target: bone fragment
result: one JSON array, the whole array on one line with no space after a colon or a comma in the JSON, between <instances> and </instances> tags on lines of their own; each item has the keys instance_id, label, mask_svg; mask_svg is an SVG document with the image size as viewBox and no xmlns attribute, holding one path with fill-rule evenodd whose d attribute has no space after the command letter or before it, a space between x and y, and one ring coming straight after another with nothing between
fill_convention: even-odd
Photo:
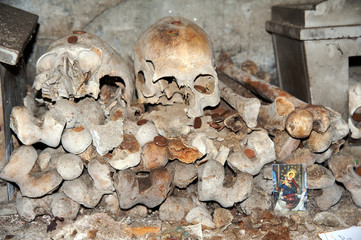
<instances>
[{"instance_id":1,"label":"bone fragment","mask_svg":"<svg viewBox=\"0 0 361 240\"><path fill-rule=\"evenodd\" d=\"M155 144L157 143L153 142L154 141L146 143L142 149L141 161L142 163L142 170L145 171L149 171L157 168L161 168L165 166L168 162L167 154L167 150L165 147L161 147Z\"/></svg>"},{"instance_id":2,"label":"bone fragment","mask_svg":"<svg viewBox=\"0 0 361 240\"><path fill-rule=\"evenodd\" d=\"M281 162L290 156L297 148L300 144L301 141L298 139L292 138L287 132L283 131L277 133L273 141L274 142L276 155L277 161Z\"/></svg>"},{"instance_id":3,"label":"bone fragment","mask_svg":"<svg viewBox=\"0 0 361 240\"><path fill-rule=\"evenodd\" d=\"M87 128L80 125L80 126L65 129L61 138L61 143L65 150L71 153L75 154L79 154L83 152L89 147L92 142L92 137L91 132Z\"/></svg>"},{"instance_id":4,"label":"bone fragment","mask_svg":"<svg viewBox=\"0 0 361 240\"><path fill-rule=\"evenodd\" d=\"M59 192L54 194L45 196L40 198L30 198L23 196L19 193L17 194L16 201L16 205L17 211L21 218L25 221L30 222L34 220L36 216L47 214L57 217L71 220L75 219L78 213L80 208L79 204L68 198L61 192Z\"/></svg>"},{"instance_id":5,"label":"bone fragment","mask_svg":"<svg viewBox=\"0 0 361 240\"><path fill-rule=\"evenodd\" d=\"M337 181L341 182L350 193L355 204L359 207L361 207L361 177L355 171L356 168L361 166L360 162L357 163L352 155L344 155L339 153L332 156L328 161L328 165Z\"/></svg>"},{"instance_id":6,"label":"bone fragment","mask_svg":"<svg viewBox=\"0 0 361 240\"><path fill-rule=\"evenodd\" d=\"M10 117L10 128L15 132L17 136L23 144L27 145L31 145L38 142L41 142L51 147L56 147L59 145L61 136L66 123L66 120L63 115L52 109L46 112L43 117L39 118L34 117L27 108L21 106L17 106L12 109Z\"/></svg>"},{"instance_id":7,"label":"bone fragment","mask_svg":"<svg viewBox=\"0 0 361 240\"><path fill-rule=\"evenodd\" d=\"M343 192L343 188L335 183L330 186L331 187L323 188L322 190L322 194L316 197L315 198L316 203L319 208L324 211L328 210L330 208L336 204L338 203L342 196Z\"/></svg>"},{"instance_id":8,"label":"bone fragment","mask_svg":"<svg viewBox=\"0 0 361 240\"><path fill-rule=\"evenodd\" d=\"M224 83L220 81L219 84L219 88L221 93L221 97L233 107L236 109L249 128L254 128L257 124L257 120L261 104L258 98L246 98L234 92L231 88L227 87Z\"/></svg>"},{"instance_id":9,"label":"bone fragment","mask_svg":"<svg viewBox=\"0 0 361 240\"><path fill-rule=\"evenodd\" d=\"M254 131L246 137L247 142L241 151L234 152L230 154L227 161L230 166L242 172L245 172L254 175L258 174L264 165L273 161L276 160L276 156L273 142L265 131Z\"/></svg>"},{"instance_id":10,"label":"bone fragment","mask_svg":"<svg viewBox=\"0 0 361 240\"><path fill-rule=\"evenodd\" d=\"M290 135L291 136L295 138L305 138L309 136L310 135L313 128L313 120L314 120L313 116L311 112L305 109L296 109L296 110L289 114L286 120L286 124L285 127L287 131Z\"/></svg>"},{"instance_id":11,"label":"bone fragment","mask_svg":"<svg viewBox=\"0 0 361 240\"><path fill-rule=\"evenodd\" d=\"M57 171L61 176L64 180L71 180L75 179L81 175L83 171L84 166L79 156L78 156L74 154L68 153L60 156L56 161L56 167Z\"/></svg>"},{"instance_id":12,"label":"bone fragment","mask_svg":"<svg viewBox=\"0 0 361 240\"><path fill-rule=\"evenodd\" d=\"M235 80L249 88L260 96L270 101L271 102L275 101L277 97L282 97L286 98L289 102L293 104L295 108L306 109L310 112L313 117L314 124L311 128L319 132L326 131L328 128L328 115L326 111L322 107L310 105L291 95L277 87L268 83L249 74L234 65L229 55L222 53L219 57L218 62L219 60L220 64L218 64L218 69ZM298 126L308 127L304 129L310 129L309 123L309 119L305 118L301 118L296 121L306 120L306 123L304 124L297 123ZM343 128L344 122L341 118L338 124L342 125L335 128ZM326 108L329 112L331 118L334 111L329 108ZM291 123L287 124L291 126ZM332 124L330 122L330 127ZM338 135L337 133L333 135Z\"/></svg>"},{"instance_id":13,"label":"bone fragment","mask_svg":"<svg viewBox=\"0 0 361 240\"><path fill-rule=\"evenodd\" d=\"M39 171L39 169L35 167L35 163L38 157L36 150L31 146L26 146L24 145L14 151L11 155L9 161L0 174L0 178L8 181L15 182L20 188L21 192L23 196L32 197L40 197L52 191L58 187L62 183L62 178L55 169L47 169L44 171Z\"/></svg>"},{"instance_id":14,"label":"bone fragment","mask_svg":"<svg viewBox=\"0 0 361 240\"><path fill-rule=\"evenodd\" d=\"M140 163L141 159L141 149L139 144L137 140L133 134L124 134L122 143L121 143L119 147L115 148L112 153L113 154L107 154L106 156L108 159L108 163L114 168L118 170L121 170L136 166Z\"/></svg>"},{"instance_id":15,"label":"bone fragment","mask_svg":"<svg viewBox=\"0 0 361 240\"><path fill-rule=\"evenodd\" d=\"M109 166L106 161L105 161L101 158L93 158L89 163L87 167L88 173L91 178L92 178L94 185L93 183L94 188L98 190L103 191L104 194L109 194L113 192L114 190L112 176L113 173L111 168Z\"/></svg>"},{"instance_id":16,"label":"bone fragment","mask_svg":"<svg viewBox=\"0 0 361 240\"><path fill-rule=\"evenodd\" d=\"M271 104L267 104L261 105L258 119L260 126L268 131L274 131L276 130L281 131L285 129L286 121L287 117L295 108L293 104L284 97L280 96L275 99Z\"/></svg>"},{"instance_id":17,"label":"bone fragment","mask_svg":"<svg viewBox=\"0 0 361 240\"><path fill-rule=\"evenodd\" d=\"M145 176L145 177L137 175L130 169L120 171L115 174L114 179L114 186L118 196L120 208L123 209L128 209L138 204L143 204L149 208L155 207L161 204L166 198L171 190L171 185L172 177L170 173L164 168L157 168L159 169L152 170L149 175Z\"/></svg>"},{"instance_id":18,"label":"bone fragment","mask_svg":"<svg viewBox=\"0 0 361 240\"><path fill-rule=\"evenodd\" d=\"M335 179L331 172L331 171L319 164L315 164L310 167L307 168L307 185L308 189L322 189L330 187L335 183Z\"/></svg>"},{"instance_id":19,"label":"bone fragment","mask_svg":"<svg viewBox=\"0 0 361 240\"><path fill-rule=\"evenodd\" d=\"M202 206L198 206L189 211L185 218L185 219L188 223L195 224L199 224L207 228L215 228L215 225L212 219L211 213L204 207Z\"/></svg>"},{"instance_id":20,"label":"bone fragment","mask_svg":"<svg viewBox=\"0 0 361 240\"><path fill-rule=\"evenodd\" d=\"M236 177L232 180L230 185L224 186L225 177L225 173L224 166L220 163L214 160L210 160L203 164L198 167L198 195L200 201L216 201L224 207L230 207L234 205L234 203L242 201L247 198L250 194L252 189L252 175L245 173L238 173Z\"/></svg>"},{"instance_id":21,"label":"bone fragment","mask_svg":"<svg viewBox=\"0 0 361 240\"><path fill-rule=\"evenodd\" d=\"M95 125L89 126L93 141L93 144L96 148L97 152L102 156L106 154L111 150L112 150L117 147L122 143L123 139L123 120L120 119L115 121L110 121L104 125Z\"/></svg>"},{"instance_id":22,"label":"bone fragment","mask_svg":"<svg viewBox=\"0 0 361 240\"><path fill-rule=\"evenodd\" d=\"M160 205L159 212L159 218L164 221L181 221L189 211L195 207L195 203L189 198L188 198L169 196L161 206Z\"/></svg>"},{"instance_id":23,"label":"bone fragment","mask_svg":"<svg viewBox=\"0 0 361 240\"><path fill-rule=\"evenodd\" d=\"M103 195L109 191L98 190L100 189L95 188L93 179L91 178L86 170L84 170L82 175L78 178L70 181L64 181L63 185L62 185L61 189L65 194L65 195L73 200L78 203L88 208L94 208L100 201Z\"/></svg>"},{"instance_id":24,"label":"bone fragment","mask_svg":"<svg viewBox=\"0 0 361 240\"><path fill-rule=\"evenodd\" d=\"M185 188L197 178L197 170L195 165L193 164L188 164L178 161L179 160L175 160L166 165L167 170L172 173L174 177L173 178L173 183L176 187L181 188Z\"/></svg>"},{"instance_id":25,"label":"bone fragment","mask_svg":"<svg viewBox=\"0 0 361 240\"><path fill-rule=\"evenodd\" d=\"M189 147L185 145L185 141L181 138L173 138L168 141L167 148L167 152L168 158L172 160L177 159L182 162L187 163L192 163L203 156L203 154L197 149L193 147Z\"/></svg>"},{"instance_id":26,"label":"bone fragment","mask_svg":"<svg viewBox=\"0 0 361 240\"><path fill-rule=\"evenodd\" d=\"M81 112L76 103L66 99L61 99L57 101L53 107L54 110L58 112L65 117L66 121L66 128L72 128L74 127L76 123L78 123L82 120L82 116Z\"/></svg>"}]
</instances>

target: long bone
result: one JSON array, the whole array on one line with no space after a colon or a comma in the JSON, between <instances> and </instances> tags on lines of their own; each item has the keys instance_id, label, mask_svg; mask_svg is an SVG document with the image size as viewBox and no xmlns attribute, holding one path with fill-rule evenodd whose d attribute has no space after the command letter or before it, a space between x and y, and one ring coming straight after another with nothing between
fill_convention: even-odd
<instances>
[{"instance_id":1,"label":"long bone","mask_svg":"<svg viewBox=\"0 0 361 240\"><path fill-rule=\"evenodd\" d=\"M233 63L229 55L223 52L218 59L219 63L217 69L253 91L265 99L274 102L277 98L282 97L292 104L289 106L296 108L288 116L286 120L285 127L288 133L295 138L304 138L309 136L313 130L322 134L329 129L331 120L332 117L341 118L334 115L332 109L326 108L322 106L312 105L304 102L279 88L253 76L244 71ZM338 122L339 126L335 128L335 132L342 128L341 133L336 133L344 137L348 132L344 131L343 125L346 125L342 119ZM296 114L301 112L308 114Z\"/></svg>"}]
</instances>

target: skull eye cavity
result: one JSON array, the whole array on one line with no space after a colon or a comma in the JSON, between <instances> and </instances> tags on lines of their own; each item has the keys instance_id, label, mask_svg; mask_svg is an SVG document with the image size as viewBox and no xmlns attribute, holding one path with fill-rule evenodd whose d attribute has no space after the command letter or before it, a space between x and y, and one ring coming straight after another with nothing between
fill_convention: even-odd
<instances>
[{"instance_id":1,"label":"skull eye cavity","mask_svg":"<svg viewBox=\"0 0 361 240\"><path fill-rule=\"evenodd\" d=\"M52 53L45 55L41 57L38 61L37 65L37 69L39 73L46 71L52 68L57 56L57 54L55 53Z\"/></svg>"},{"instance_id":2,"label":"skull eye cavity","mask_svg":"<svg viewBox=\"0 0 361 240\"><path fill-rule=\"evenodd\" d=\"M83 72L88 72L92 69L97 69L101 64L101 60L98 54L95 52L91 50L85 50L87 51L83 51L79 54L78 59L80 67Z\"/></svg>"},{"instance_id":3,"label":"skull eye cavity","mask_svg":"<svg viewBox=\"0 0 361 240\"><path fill-rule=\"evenodd\" d=\"M215 91L216 85L216 81L212 75L199 75L194 81L194 89L199 92L203 94L211 94Z\"/></svg>"}]
</instances>

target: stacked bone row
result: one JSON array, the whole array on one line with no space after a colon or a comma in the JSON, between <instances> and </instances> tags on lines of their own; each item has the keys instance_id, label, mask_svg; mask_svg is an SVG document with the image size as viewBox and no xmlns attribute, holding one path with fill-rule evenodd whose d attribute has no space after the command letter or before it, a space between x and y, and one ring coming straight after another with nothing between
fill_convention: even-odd
<instances>
[{"instance_id":1,"label":"stacked bone row","mask_svg":"<svg viewBox=\"0 0 361 240\"><path fill-rule=\"evenodd\" d=\"M37 62L37 74L33 87L42 94L33 99L29 96L24 100L25 106L14 107L11 114L11 127L21 144L13 153L0 175L2 179L16 183L22 193L17 195L17 206L19 214L27 221L32 221L36 215L46 213L65 218L75 219L81 205L93 209L102 199L106 202L116 201L121 209L128 209L140 204L153 208L162 204L176 187L183 189L197 181L197 196L200 201L215 201L224 207L230 207L252 196L253 182L265 165L276 161L280 163L305 163L313 177L308 179L309 188L324 189L323 198L331 193L336 196L327 205L320 195L320 207L326 209L337 203L342 193L335 180L342 182L351 193L356 204L361 207L360 179L353 171L355 162L343 160L347 158L336 154L348 131L347 125L338 113L329 108L308 105L282 91L244 72L238 72L234 64L222 61L219 69L238 80L271 102L266 104L257 98L242 96L218 79L211 41L206 33L191 21L178 17L166 17L153 25L142 34L136 43L134 54L134 75L131 61L127 62L108 45L99 38L83 31L75 31L70 35L55 41ZM333 175L322 163L331 158L329 162ZM227 103L221 107L220 97Z\"/></svg>"}]
</instances>

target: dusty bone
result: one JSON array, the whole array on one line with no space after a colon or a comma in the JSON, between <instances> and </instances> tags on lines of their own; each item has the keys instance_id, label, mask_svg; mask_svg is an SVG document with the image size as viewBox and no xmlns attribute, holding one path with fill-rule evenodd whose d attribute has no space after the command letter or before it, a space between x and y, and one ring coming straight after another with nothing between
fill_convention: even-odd
<instances>
[{"instance_id":1,"label":"dusty bone","mask_svg":"<svg viewBox=\"0 0 361 240\"><path fill-rule=\"evenodd\" d=\"M327 109L329 110L330 120L330 127L323 133L319 133L315 131L312 131L308 139L303 142L304 145L314 152L323 152L328 149L330 145L337 142L346 136L349 132L348 125L343 120L340 114L336 112L331 109Z\"/></svg>"},{"instance_id":2,"label":"dusty bone","mask_svg":"<svg viewBox=\"0 0 361 240\"><path fill-rule=\"evenodd\" d=\"M64 182L60 190L63 191L66 196L78 203L88 208L93 208L99 203L101 199L104 194L110 192L108 191L100 190L95 188L93 180L85 169L80 177L70 181L64 181Z\"/></svg>"},{"instance_id":3,"label":"dusty bone","mask_svg":"<svg viewBox=\"0 0 361 240\"><path fill-rule=\"evenodd\" d=\"M76 154L66 153L68 154L63 154L55 160L56 162L56 169L57 171L61 176L64 180L71 180L75 179L81 175L83 171L84 166L79 156L75 155Z\"/></svg>"},{"instance_id":4,"label":"dusty bone","mask_svg":"<svg viewBox=\"0 0 361 240\"><path fill-rule=\"evenodd\" d=\"M66 124L65 128L72 128L76 125L75 124L82 120L81 112L77 105L73 102L66 99L61 99L57 101L53 107L54 110L58 112L64 116L66 120Z\"/></svg>"},{"instance_id":5,"label":"dusty bone","mask_svg":"<svg viewBox=\"0 0 361 240\"><path fill-rule=\"evenodd\" d=\"M242 201L247 198L250 194L252 189L252 175L245 173L238 173L231 185L224 186L225 177L225 173L224 166L220 163L214 160L210 160L203 164L198 167L198 195L200 201L210 201L214 200L220 204L224 207L231 207L236 203Z\"/></svg>"},{"instance_id":6,"label":"dusty bone","mask_svg":"<svg viewBox=\"0 0 361 240\"><path fill-rule=\"evenodd\" d=\"M234 92L231 88L227 87L224 83L220 81L219 84L219 88L221 93L221 97L233 107L236 109L249 128L254 128L257 124L257 120L260 108L261 103L260 102L257 98L246 98Z\"/></svg>"},{"instance_id":7,"label":"dusty bone","mask_svg":"<svg viewBox=\"0 0 361 240\"><path fill-rule=\"evenodd\" d=\"M135 48L134 66L136 77L136 86L140 102L155 104L158 103L170 105L176 103L182 103L183 111L186 111L190 118L198 117L203 115L203 109L208 106L216 106L220 101L218 85L218 79L214 64L213 47L208 35L198 26L193 22L187 19L180 17L164 17L144 31L138 39Z\"/></svg>"},{"instance_id":8,"label":"dusty bone","mask_svg":"<svg viewBox=\"0 0 361 240\"><path fill-rule=\"evenodd\" d=\"M35 118L30 112L27 108L21 106L17 106L12 109L10 117L10 128L15 132L17 136L23 144L27 145L31 145L38 142L41 142L51 147L56 147L59 145L61 136L66 123L64 116L54 110L50 110L45 113L43 117L39 118Z\"/></svg>"},{"instance_id":9,"label":"dusty bone","mask_svg":"<svg viewBox=\"0 0 361 240\"><path fill-rule=\"evenodd\" d=\"M361 164L356 162L353 156L349 155L343 155L339 153L332 156L328 161L328 165L332 172L336 180L342 183L345 187L351 194L354 202L358 207L361 207L361 177L355 172L355 168L360 167Z\"/></svg>"},{"instance_id":10,"label":"dusty bone","mask_svg":"<svg viewBox=\"0 0 361 240\"><path fill-rule=\"evenodd\" d=\"M80 125L80 126L65 129L62 135L61 139L61 143L65 150L71 153L75 154L79 154L83 152L89 147L92 142L92 137L91 132L87 128Z\"/></svg>"},{"instance_id":11,"label":"dusty bone","mask_svg":"<svg viewBox=\"0 0 361 240\"><path fill-rule=\"evenodd\" d=\"M141 161L142 171L150 171L157 168L161 168L168 164L167 152L167 148L159 146L154 142L153 141L145 144L142 149L141 157Z\"/></svg>"},{"instance_id":12,"label":"dusty bone","mask_svg":"<svg viewBox=\"0 0 361 240\"><path fill-rule=\"evenodd\" d=\"M89 126L89 130L90 130L92 136L93 144L96 148L97 152L102 156L106 154L111 150L112 150L120 145L123 140L123 121L124 120L120 119L115 121L110 121L103 125L95 125Z\"/></svg>"},{"instance_id":13,"label":"dusty bone","mask_svg":"<svg viewBox=\"0 0 361 240\"><path fill-rule=\"evenodd\" d=\"M164 221L181 221L189 211L195 207L195 203L189 198L188 198L169 196L161 206L160 205L159 212L159 218Z\"/></svg>"},{"instance_id":14,"label":"dusty bone","mask_svg":"<svg viewBox=\"0 0 361 240\"><path fill-rule=\"evenodd\" d=\"M208 228L215 228L215 224L212 220L212 217L210 212L203 206L197 206L189 211L186 215L185 219L188 223L195 224L199 224Z\"/></svg>"},{"instance_id":15,"label":"dusty bone","mask_svg":"<svg viewBox=\"0 0 361 240\"><path fill-rule=\"evenodd\" d=\"M174 104L171 106L158 106L159 110L154 110L149 113L144 114L144 118L152 121L156 127L159 134L165 137L176 137L186 135L190 132L191 128L186 123L190 121L183 109L183 106L180 104Z\"/></svg>"},{"instance_id":16,"label":"dusty bone","mask_svg":"<svg viewBox=\"0 0 361 240\"><path fill-rule=\"evenodd\" d=\"M168 140L167 147L167 155L170 160L173 160L177 159L182 162L187 163L192 163L203 156L205 154L203 154L197 149L193 147L188 147L185 142L183 138L173 138Z\"/></svg>"},{"instance_id":17,"label":"dusty bone","mask_svg":"<svg viewBox=\"0 0 361 240\"><path fill-rule=\"evenodd\" d=\"M76 104L81 113L81 117L82 117L80 121L87 127L93 125L104 125L105 123L105 114L103 109L102 108L100 103L91 98L85 98L81 100Z\"/></svg>"},{"instance_id":18,"label":"dusty bone","mask_svg":"<svg viewBox=\"0 0 361 240\"><path fill-rule=\"evenodd\" d=\"M129 169L120 171L115 174L114 179L114 186L119 200L119 204L121 209L128 209L138 204L143 204L149 208L155 207L161 204L167 197L171 190L171 186L172 176L167 170L163 168L159 168L151 171L149 176L144 177L136 175L133 171Z\"/></svg>"},{"instance_id":19,"label":"dusty bone","mask_svg":"<svg viewBox=\"0 0 361 240\"><path fill-rule=\"evenodd\" d=\"M24 145L14 151L11 155L9 161L0 174L0 178L8 181L15 182L20 188L22 195L28 197L40 197L56 189L61 183L63 179L62 178L55 169L51 169L44 171L39 171L35 164L37 160L38 155L35 149L31 146L26 146Z\"/></svg>"},{"instance_id":20,"label":"dusty bone","mask_svg":"<svg viewBox=\"0 0 361 240\"><path fill-rule=\"evenodd\" d=\"M48 214L57 217L71 220L75 219L78 213L80 207L77 203L66 197L63 193L59 192L51 195L47 195L43 197L39 198L31 198L25 197L18 193L16 197L16 205L17 211L21 218L26 221L29 222L33 221L36 217L41 215Z\"/></svg>"},{"instance_id":21,"label":"dusty bone","mask_svg":"<svg viewBox=\"0 0 361 240\"><path fill-rule=\"evenodd\" d=\"M328 210L330 208L336 204L338 203L342 196L343 192L343 188L335 183L329 187L325 188L322 189L322 194L316 197L315 198L316 203L319 208L324 211Z\"/></svg>"},{"instance_id":22,"label":"dusty bone","mask_svg":"<svg viewBox=\"0 0 361 240\"><path fill-rule=\"evenodd\" d=\"M114 168L118 170L122 170L136 166L140 163L141 159L141 153L142 153L140 145L137 140L133 134L124 134L123 139L123 140L120 146L114 149L112 153L108 158L107 154L106 156L108 159L108 163Z\"/></svg>"},{"instance_id":23,"label":"dusty bone","mask_svg":"<svg viewBox=\"0 0 361 240\"><path fill-rule=\"evenodd\" d=\"M313 128L313 123L314 119L312 113L306 109L300 109L296 108L294 111L289 114L286 120L286 123L285 128L290 135L295 138L305 138L309 136L310 135Z\"/></svg>"},{"instance_id":24,"label":"dusty bone","mask_svg":"<svg viewBox=\"0 0 361 240\"><path fill-rule=\"evenodd\" d=\"M264 98L272 102L278 97L282 96L283 97L293 104L295 108L304 108L311 112L311 114L315 123L312 129L319 131L327 130L328 125L327 114L325 109L316 109L319 107L310 105L291 95L277 87L268 83L249 74L245 72L236 66L232 61L229 55L224 53L219 56L218 60L220 64L218 64L218 69L235 80L249 88ZM329 108L325 108L329 111L330 117L331 117L333 110ZM338 123L343 127L344 123L341 121ZM329 124L332 126L332 123Z\"/></svg>"},{"instance_id":25,"label":"dusty bone","mask_svg":"<svg viewBox=\"0 0 361 240\"><path fill-rule=\"evenodd\" d=\"M274 142L276 155L277 161L281 162L289 157L297 148L300 144L302 142L298 139L292 138L287 132L283 131L277 133L273 141Z\"/></svg>"},{"instance_id":26,"label":"dusty bone","mask_svg":"<svg viewBox=\"0 0 361 240\"><path fill-rule=\"evenodd\" d=\"M130 70L126 62L108 44L98 37L92 34L83 32L81 33L75 33L63 37L53 42L49 47L45 54L40 57L36 65L37 74L33 86L37 90L42 90L43 97L56 101L62 98L70 98L68 97L80 98L89 95L96 99L98 97L100 89L100 79L105 76L116 77L120 78L122 83L125 87L122 97L129 105L132 101L134 91L133 78ZM74 40L69 43L69 39Z\"/></svg>"},{"instance_id":27,"label":"dusty bone","mask_svg":"<svg viewBox=\"0 0 361 240\"><path fill-rule=\"evenodd\" d=\"M310 149L304 147L302 148L297 148L290 156L285 159L281 160L282 159L277 159L277 163L278 162L286 164L304 164L308 167L312 166L317 160L319 158L323 158L324 156L324 154L317 154L310 151ZM324 153L328 155L330 153Z\"/></svg>"},{"instance_id":28,"label":"dusty bone","mask_svg":"<svg viewBox=\"0 0 361 240\"><path fill-rule=\"evenodd\" d=\"M281 131L285 129L286 121L287 117L295 108L293 104L284 97L280 96L281 97L278 97L270 104L261 105L258 120L260 126L268 131L272 131L276 130Z\"/></svg>"},{"instance_id":29,"label":"dusty bone","mask_svg":"<svg viewBox=\"0 0 361 240\"><path fill-rule=\"evenodd\" d=\"M136 138L140 146L141 147L142 147L147 143L153 141L154 137L158 135L160 135L159 134L156 127L153 122L146 120L147 122L144 124L139 126L135 121L130 121L129 119L125 119L124 122L124 133L127 134L133 134Z\"/></svg>"},{"instance_id":30,"label":"dusty bone","mask_svg":"<svg viewBox=\"0 0 361 240\"><path fill-rule=\"evenodd\" d=\"M113 173L111 169L104 159L100 158L99 159L95 158L89 162L87 168L89 176L92 178L94 188L98 190L103 191L104 194L109 194L113 192L114 190L112 177L111 177Z\"/></svg>"},{"instance_id":31,"label":"dusty bone","mask_svg":"<svg viewBox=\"0 0 361 240\"><path fill-rule=\"evenodd\" d=\"M273 141L269 138L268 134L264 131L254 131L246 137L246 143L244 147L243 147L241 151L234 152L229 155L227 162L231 167L233 167L242 172L245 172L254 175L258 174L264 165L273 161L276 160L275 150ZM247 156L246 152L247 150L252 151L254 156Z\"/></svg>"},{"instance_id":32,"label":"dusty bone","mask_svg":"<svg viewBox=\"0 0 361 240\"><path fill-rule=\"evenodd\" d=\"M173 183L176 187L181 188L185 188L197 178L197 170L194 164L188 164L175 160L166 165L167 170L173 174Z\"/></svg>"},{"instance_id":33,"label":"dusty bone","mask_svg":"<svg viewBox=\"0 0 361 240\"><path fill-rule=\"evenodd\" d=\"M307 168L307 185L308 189L322 189L330 187L335 183L335 179L331 172L331 171L319 164L315 164L310 167Z\"/></svg>"}]
</instances>

